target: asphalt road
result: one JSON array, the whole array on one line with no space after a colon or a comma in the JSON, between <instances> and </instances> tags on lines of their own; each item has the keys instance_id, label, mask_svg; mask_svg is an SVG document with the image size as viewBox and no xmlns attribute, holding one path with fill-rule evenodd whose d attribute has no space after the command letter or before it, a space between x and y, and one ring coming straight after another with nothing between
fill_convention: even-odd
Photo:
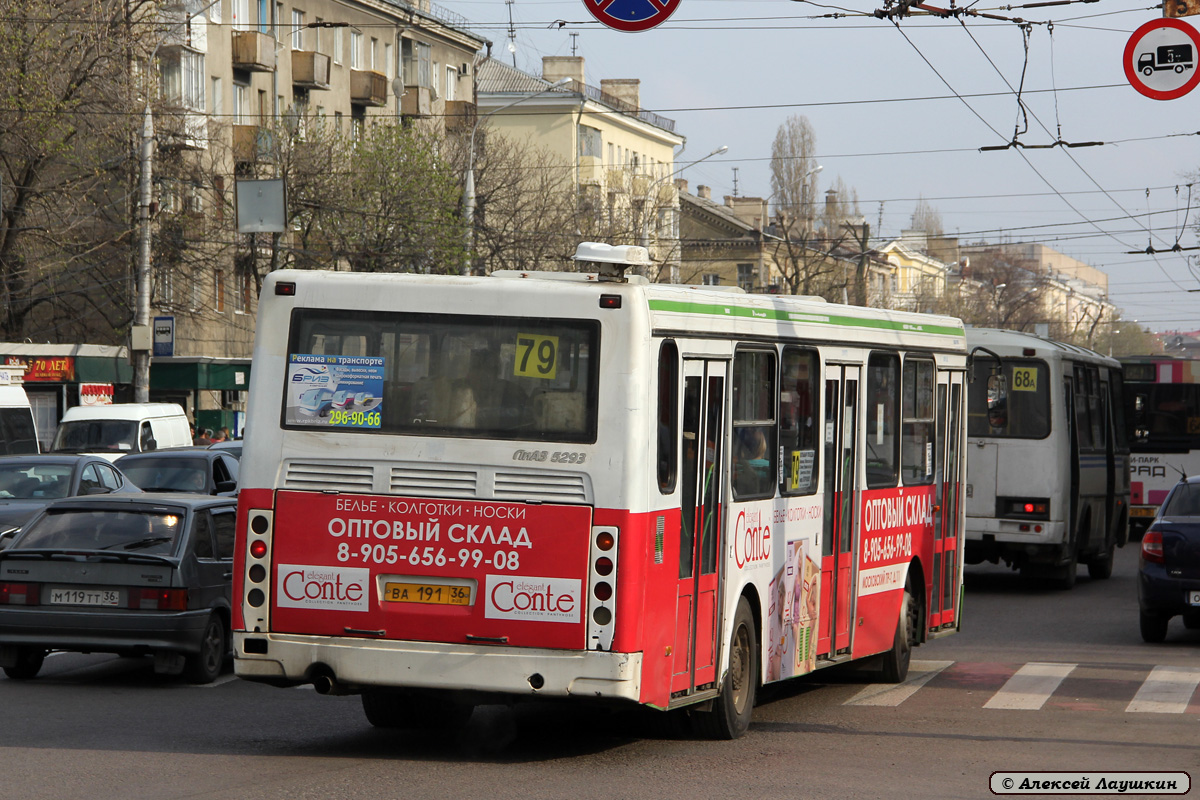
<instances>
[{"instance_id":1,"label":"asphalt road","mask_svg":"<svg viewBox=\"0 0 1200 800\"><path fill-rule=\"evenodd\" d=\"M166 798L729 798L989 798L988 778L996 770L1187 770L1200 779L1200 690L1171 710L1139 711L1146 685L1164 669L1200 670L1200 631L1186 631L1176 619L1165 644L1145 645L1138 635L1135 587L1136 543L1119 551L1112 579L1092 582L1082 569L1077 587L1068 593L1044 589L998 567L968 567L964 632L917 648L910 682L899 688L874 685L860 671L826 671L766 692L747 737L733 742L709 742L682 735L663 714L639 711L616 713L565 704L478 708L464 732L445 736L377 731L367 724L357 697L321 697L309 689L272 689L225 676L211 687L196 687L153 675L149 661L66 654L50 656L39 679L25 683L0 678L2 797L9 798L161 799Z\"/></svg>"}]
</instances>

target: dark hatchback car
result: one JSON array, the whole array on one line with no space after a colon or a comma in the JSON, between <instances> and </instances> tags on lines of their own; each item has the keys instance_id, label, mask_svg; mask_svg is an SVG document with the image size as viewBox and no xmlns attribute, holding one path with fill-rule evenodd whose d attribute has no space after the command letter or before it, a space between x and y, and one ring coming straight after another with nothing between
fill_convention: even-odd
<instances>
[{"instance_id":1,"label":"dark hatchback car","mask_svg":"<svg viewBox=\"0 0 1200 800\"><path fill-rule=\"evenodd\" d=\"M1169 620L1175 616L1182 616L1185 627L1192 629L1200 628L1200 475L1182 480L1173 488L1161 507L1158 515L1143 535L1139 568L1138 589L1141 636L1147 642L1162 642L1166 637Z\"/></svg>"},{"instance_id":2,"label":"dark hatchback car","mask_svg":"<svg viewBox=\"0 0 1200 800\"><path fill-rule=\"evenodd\" d=\"M141 491L107 460L94 455L40 455L0 457L0 543L17 532L26 521L52 501L67 497L113 493L136 493Z\"/></svg>"},{"instance_id":3,"label":"dark hatchback car","mask_svg":"<svg viewBox=\"0 0 1200 800\"><path fill-rule=\"evenodd\" d=\"M72 498L51 504L27 524L8 549L0 552L0 666L11 679L35 678L50 650L110 653L126 656L153 655L155 672L185 675L190 682L209 683L219 676L229 650L232 564L236 509L235 499L200 495L176 494Z\"/></svg>"},{"instance_id":4,"label":"dark hatchback car","mask_svg":"<svg viewBox=\"0 0 1200 800\"><path fill-rule=\"evenodd\" d=\"M146 492L183 492L209 494L231 494L235 492L238 472L238 459L226 452L204 448L176 449L126 455L114 463L137 487Z\"/></svg>"}]
</instances>

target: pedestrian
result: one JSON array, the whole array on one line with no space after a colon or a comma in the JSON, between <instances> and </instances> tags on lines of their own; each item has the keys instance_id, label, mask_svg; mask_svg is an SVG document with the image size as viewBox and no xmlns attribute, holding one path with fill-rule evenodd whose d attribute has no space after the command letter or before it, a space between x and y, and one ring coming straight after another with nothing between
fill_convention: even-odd
<instances>
[{"instance_id":1,"label":"pedestrian","mask_svg":"<svg viewBox=\"0 0 1200 800\"><path fill-rule=\"evenodd\" d=\"M212 443L217 443L226 441L227 437L227 429L223 428L216 431L212 438Z\"/></svg>"},{"instance_id":2,"label":"pedestrian","mask_svg":"<svg viewBox=\"0 0 1200 800\"><path fill-rule=\"evenodd\" d=\"M193 445L206 445L211 444L211 439L206 435L207 431L203 429L197 429L193 423L192 427L193 439Z\"/></svg>"}]
</instances>

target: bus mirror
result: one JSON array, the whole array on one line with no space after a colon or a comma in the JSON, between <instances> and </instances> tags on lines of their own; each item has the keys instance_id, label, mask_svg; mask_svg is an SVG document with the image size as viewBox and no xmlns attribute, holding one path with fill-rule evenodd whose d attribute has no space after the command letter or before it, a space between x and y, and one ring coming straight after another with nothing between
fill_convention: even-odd
<instances>
[{"instance_id":1,"label":"bus mirror","mask_svg":"<svg viewBox=\"0 0 1200 800\"><path fill-rule=\"evenodd\" d=\"M1002 428L1006 426L1007 420L1007 378L1002 374L993 374L988 377L987 394L988 420L990 428Z\"/></svg>"}]
</instances>

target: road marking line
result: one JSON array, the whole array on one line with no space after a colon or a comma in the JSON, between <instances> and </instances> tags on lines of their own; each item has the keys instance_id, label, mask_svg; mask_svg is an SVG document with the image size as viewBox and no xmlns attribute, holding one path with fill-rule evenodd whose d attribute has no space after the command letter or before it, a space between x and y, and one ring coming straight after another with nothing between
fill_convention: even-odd
<instances>
[{"instance_id":1,"label":"road marking line","mask_svg":"<svg viewBox=\"0 0 1200 800\"><path fill-rule=\"evenodd\" d=\"M984 706L984 708L1018 710L1039 710L1061 683L1075 668L1076 664L1067 664L1040 662L1031 662L1022 666Z\"/></svg>"},{"instance_id":2,"label":"road marking line","mask_svg":"<svg viewBox=\"0 0 1200 800\"><path fill-rule=\"evenodd\" d=\"M1188 708L1191 697L1200 681L1200 667L1179 667L1155 666L1125 710L1132 713L1184 713Z\"/></svg>"},{"instance_id":3,"label":"road marking line","mask_svg":"<svg viewBox=\"0 0 1200 800\"><path fill-rule=\"evenodd\" d=\"M897 706L910 697L943 670L952 665L954 661L914 661L910 663L909 676L902 684L869 684L843 705L884 706Z\"/></svg>"}]
</instances>

